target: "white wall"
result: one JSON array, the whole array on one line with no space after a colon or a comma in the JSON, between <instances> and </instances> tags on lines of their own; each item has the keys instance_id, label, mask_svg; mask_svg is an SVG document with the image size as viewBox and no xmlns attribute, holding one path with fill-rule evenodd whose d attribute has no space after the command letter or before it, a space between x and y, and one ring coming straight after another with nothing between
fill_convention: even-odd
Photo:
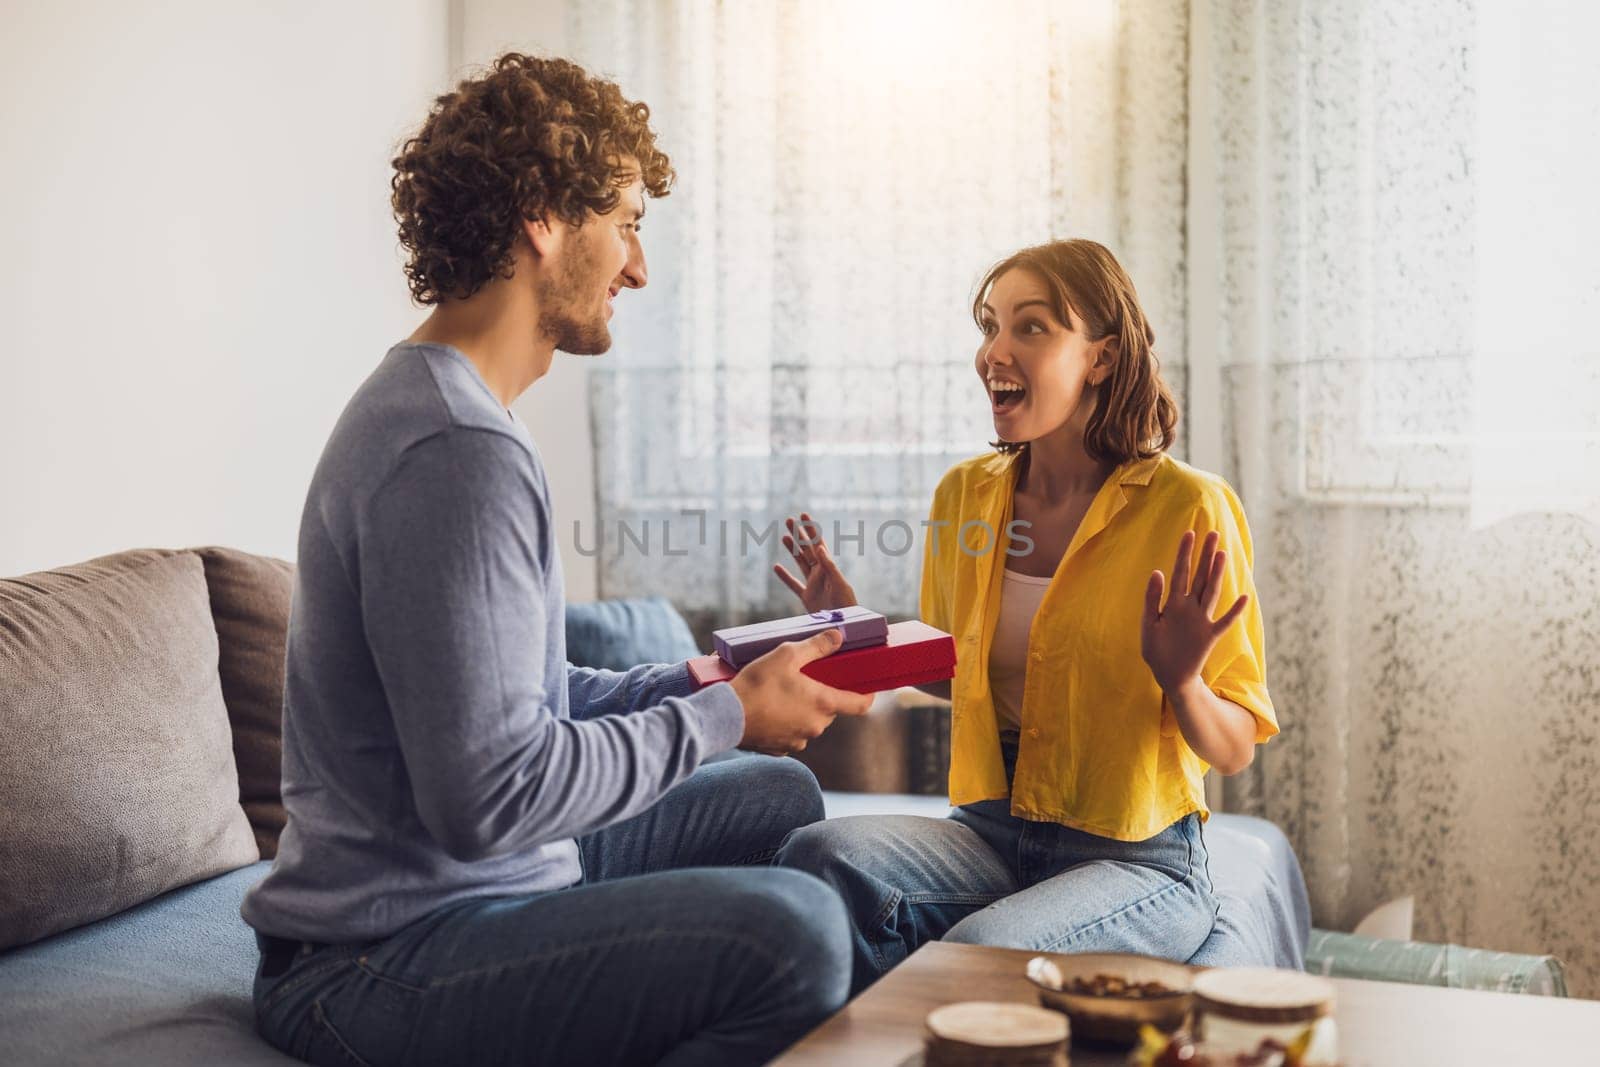
<instances>
[{"instance_id":1,"label":"white wall","mask_svg":"<svg viewBox=\"0 0 1600 1067\"><path fill-rule=\"evenodd\" d=\"M409 333L422 314L410 305L387 201L392 149L447 81L452 5L446 0L384 0L335 4L243 4L196 0L137 5L78 1L9 5L0 42L0 458L0 576L46 567L132 546L222 543L292 558L305 487L322 445L345 400L391 343Z\"/></svg>"},{"instance_id":2,"label":"white wall","mask_svg":"<svg viewBox=\"0 0 1600 1067\"><path fill-rule=\"evenodd\" d=\"M586 544L594 544L595 521L594 462L588 394L589 358L557 353L551 371L514 404L514 410L529 428L545 461L552 494L569 602L595 599L597 584L595 560L575 552L573 521L581 521ZM459 52L451 58L460 75L508 50L558 56L566 51L565 4L548 0L461 0L458 29ZM626 315L625 302L619 304L618 315Z\"/></svg>"}]
</instances>

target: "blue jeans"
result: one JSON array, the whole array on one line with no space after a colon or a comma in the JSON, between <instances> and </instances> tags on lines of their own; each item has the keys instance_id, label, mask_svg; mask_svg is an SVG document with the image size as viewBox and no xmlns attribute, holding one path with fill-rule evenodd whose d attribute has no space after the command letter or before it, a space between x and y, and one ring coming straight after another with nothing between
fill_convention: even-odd
<instances>
[{"instance_id":1,"label":"blue jeans","mask_svg":"<svg viewBox=\"0 0 1600 1067\"><path fill-rule=\"evenodd\" d=\"M956 808L947 819L885 815L837 819L795 830L774 862L819 876L840 892L853 919L853 996L928 942L941 940L1061 952L1121 951L1187 961L1210 935L1217 914L1198 814L1187 816L1145 842L1122 842L1051 823L1029 821L1011 815L1009 800L992 800ZM1005 745L1008 772L1014 764L1015 748Z\"/></svg>"},{"instance_id":2,"label":"blue jeans","mask_svg":"<svg viewBox=\"0 0 1600 1067\"><path fill-rule=\"evenodd\" d=\"M836 893L812 876L765 866L788 833L823 817L821 796L811 772L793 760L746 756L704 765L648 812L580 840L585 880L577 887L528 896L478 899L448 906L378 942L297 948L283 973L257 973L254 990L259 1030L278 1049L316 1064L755 1064L767 1061L845 1003L850 969L848 920Z\"/></svg>"}]
</instances>

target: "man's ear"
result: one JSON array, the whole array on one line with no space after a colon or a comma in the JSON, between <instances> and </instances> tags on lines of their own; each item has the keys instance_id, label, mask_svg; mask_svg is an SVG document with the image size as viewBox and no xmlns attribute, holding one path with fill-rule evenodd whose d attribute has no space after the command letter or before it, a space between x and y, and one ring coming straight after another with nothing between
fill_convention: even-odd
<instances>
[{"instance_id":1,"label":"man's ear","mask_svg":"<svg viewBox=\"0 0 1600 1067\"><path fill-rule=\"evenodd\" d=\"M522 221L522 230L534 254L536 259L545 259L557 253L562 243L567 228L559 222L553 224L543 217L530 218Z\"/></svg>"},{"instance_id":2,"label":"man's ear","mask_svg":"<svg viewBox=\"0 0 1600 1067\"><path fill-rule=\"evenodd\" d=\"M1109 377L1116 364L1117 357L1120 352L1120 338L1114 333L1096 343L1095 356L1089 372L1089 383L1093 386L1100 386Z\"/></svg>"}]
</instances>

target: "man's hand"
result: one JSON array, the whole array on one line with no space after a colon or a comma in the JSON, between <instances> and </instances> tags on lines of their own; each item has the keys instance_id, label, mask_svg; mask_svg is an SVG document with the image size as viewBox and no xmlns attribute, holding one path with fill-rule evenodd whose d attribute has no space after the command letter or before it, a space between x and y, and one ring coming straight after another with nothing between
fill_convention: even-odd
<instances>
[{"instance_id":1,"label":"man's hand","mask_svg":"<svg viewBox=\"0 0 1600 1067\"><path fill-rule=\"evenodd\" d=\"M821 734L838 714L865 715L872 701L871 695L839 690L802 675L801 667L836 651L843 639L840 630L831 629L802 641L787 642L748 664L729 683L737 693L745 710L745 731L739 747L774 755L785 755L803 750L810 741Z\"/></svg>"}]
</instances>

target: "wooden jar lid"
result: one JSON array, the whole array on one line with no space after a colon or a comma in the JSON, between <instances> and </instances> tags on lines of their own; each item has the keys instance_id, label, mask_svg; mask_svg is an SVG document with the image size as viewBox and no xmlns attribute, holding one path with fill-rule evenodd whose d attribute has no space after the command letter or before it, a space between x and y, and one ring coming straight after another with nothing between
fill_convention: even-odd
<instances>
[{"instance_id":1,"label":"wooden jar lid","mask_svg":"<svg viewBox=\"0 0 1600 1067\"><path fill-rule=\"evenodd\" d=\"M1065 1044L1069 1033L1068 1019L1063 1014L1035 1006L1010 1002L962 1002L941 1007L928 1014L926 1021L927 1030L937 1040L976 1049L1007 1049L1016 1050L1049 1049Z\"/></svg>"},{"instance_id":2,"label":"wooden jar lid","mask_svg":"<svg viewBox=\"0 0 1600 1067\"><path fill-rule=\"evenodd\" d=\"M1332 1013L1336 998L1334 986L1324 979L1298 971L1269 968L1217 968L1200 973L1193 982L1196 1011L1241 1021L1267 1024L1311 1022Z\"/></svg>"}]
</instances>

